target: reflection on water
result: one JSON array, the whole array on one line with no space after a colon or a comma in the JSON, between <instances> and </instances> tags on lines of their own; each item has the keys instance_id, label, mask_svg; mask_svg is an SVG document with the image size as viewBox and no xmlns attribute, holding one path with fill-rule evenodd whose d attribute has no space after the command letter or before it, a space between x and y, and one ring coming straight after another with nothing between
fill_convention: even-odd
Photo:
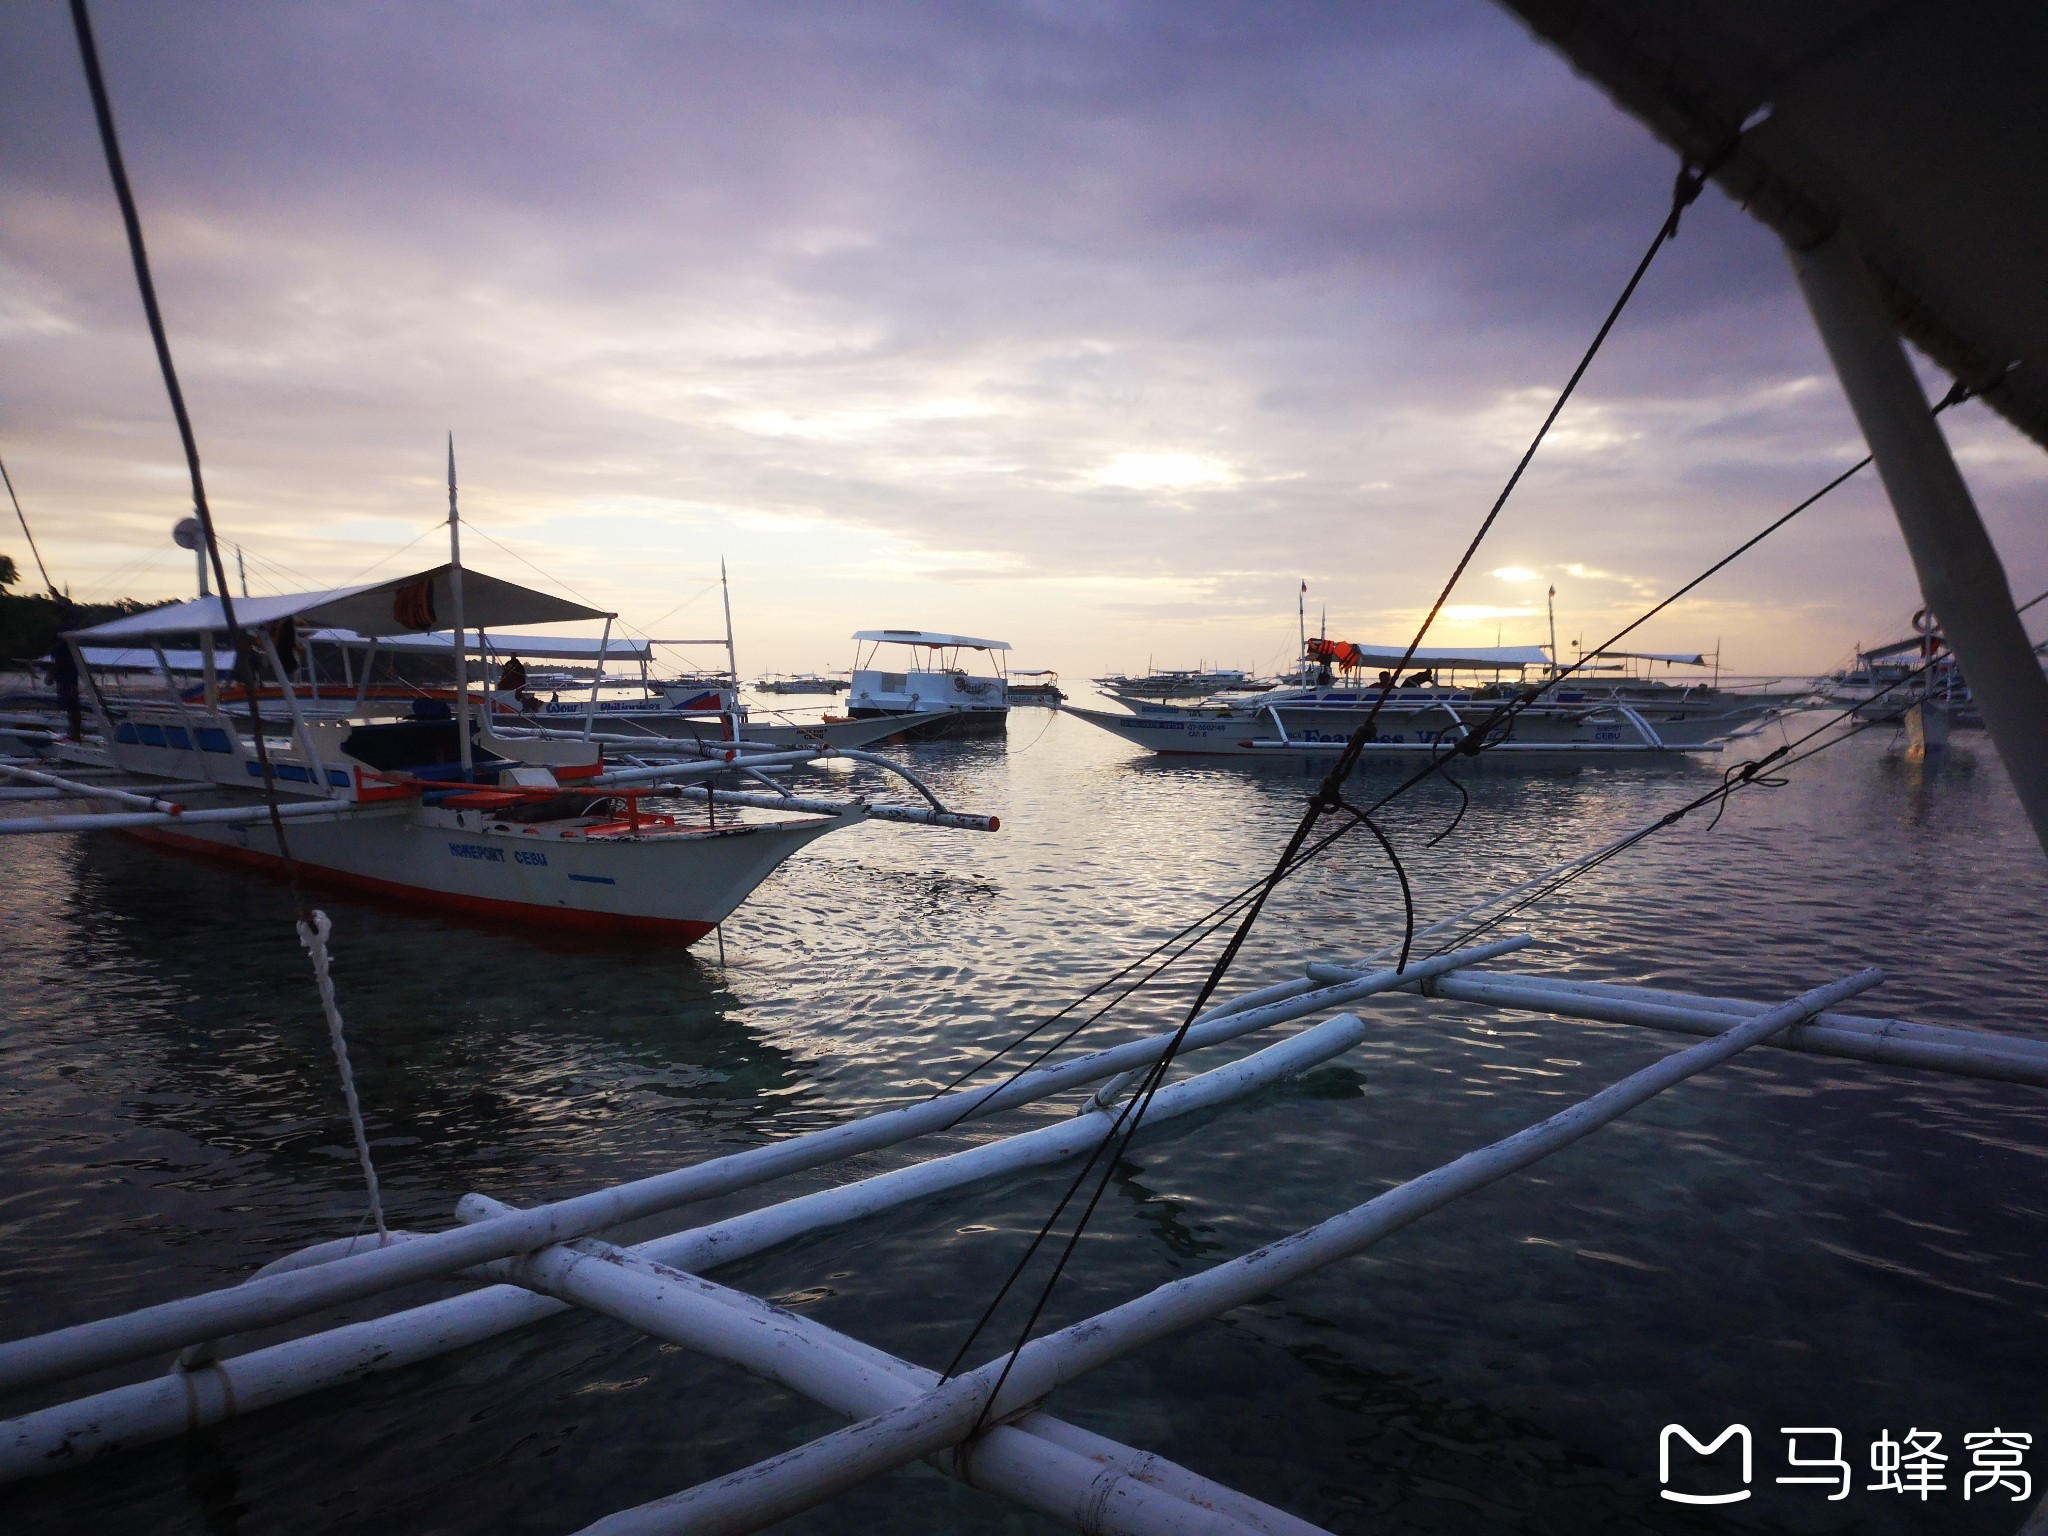
<instances>
[{"instance_id":1,"label":"reflection on water","mask_svg":"<svg viewBox=\"0 0 2048 1536\"><path fill-rule=\"evenodd\" d=\"M1061 1391L1056 1409L1345 1531L2010 1531L2012 1510L1950 1495L1938 1509L1774 1487L1780 1423L1838 1424L1858 1457L1880 1428L1938 1427L1951 1437L1996 1425L2048 1434L2037 1405L2045 1365L2041 1097L2028 1091L1761 1053L1684 1086L1582 1145L1391 1239L1368 1255ZM1107 736L1055 715L1037 742L932 744L901 753L950 802L1004 818L995 837L872 826L833 836L784 866L727 925L727 954L550 937L329 899L351 1049L394 1222L438 1227L469 1188L525 1203L797 1132L912 1095L1003 1041L1264 870L1314 780L1285 766L1139 760ZM121 841L10 839L1 849L0 1306L11 1334L232 1281L278 1253L356 1226L362 1201L318 1011L280 885ZM770 1454L834 1422L785 1394L593 1318L573 1317L418 1367L0 1495L0 1523L19 1531L559 1531ZM1796 769L1785 789L1746 792L1715 831L1687 821L1553 899L1526 921L1548 941L1517 964L1773 998L1870 962L1894 973L1870 1010L2038 1034L2048 953L2040 863L1987 743L1915 763L1872 735ZM1402 999L1374 1004L1367 1043L1297 1082L1145 1137L1120 1166L1048 1320L1066 1321L1289 1232L1585 1095L1669 1048L1637 1033ZM967 1190L743 1261L721 1277L926 1363L942 1364L1069 1177L1058 1167ZM1386 816L1428 921L1567 858L1712 787L1724 764L1464 776L1473 804L1454 837L1425 848L1458 807L1452 787L1431 782ZM1246 989L1296 973L1303 958L1359 959L1398 938L1400 891L1376 846L1347 841L1277 896L1232 980ZM797 1531L1028 1531L1044 1526L921 1469L898 1474L791 1523ZM1748 1506L1688 1511L1655 1500L1656 1431L1675 1420L1707 1433L1738 1419L1758 1429L1759 1496ZM1171 1024L1199 978L1176 969L1090 1032L1105 1041ZM905 1162L888 1152L790 1181L796 1191Z\"/></svg>"}]
</instances>

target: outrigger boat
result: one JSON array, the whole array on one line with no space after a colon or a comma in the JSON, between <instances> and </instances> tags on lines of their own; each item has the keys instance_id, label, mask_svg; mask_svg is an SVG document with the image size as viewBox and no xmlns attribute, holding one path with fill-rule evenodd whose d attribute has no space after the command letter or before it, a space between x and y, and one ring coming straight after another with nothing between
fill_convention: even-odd
<instances>
[{"instance_id":1,"label":"outrigger boat","mask_svg":"<svg viewBox=\"0 0 2048 1536\"><path fill-rule=\"evenodd\" d=\"M756 680L755 687L758 692L773 695L806 695L829 694L845 691L851 686L848 679L813 673L786 675L769 675Z\"/></svg>"},{"instance_id":2,"label":"outrigger boat","mask_svg":"<svg viewBox=\"0 0 2048 1536\"><path fill-rule=\"evenodd\" d=\"M236 617L266 662L284 717L265 719L261 744L222 684L215 642L227 632L220 600L208 596L67 634L75 655L102 646L149 649L170 673L165 647L198 639L204 677L200 698L117 696L91 688L99 742L66 742L47 732L38 743L54 771L0 763L0 779L107 807L84 814L0 821L0 832L121 830L160 844L259 866L280 868L284 859L264 795L266 779L285 801L276 811L294 861L342 885L487 916L614 932L654 933L689 943L713 930L782 862L814 839L867 818L994 831L996 818L952 814L911 775L880 758L809 742L786 748L727 736L703 743L647 740L626 764L607 762L607 748L623 738L560 730L483 711L473 726L465 660L459 660L456 704L419 699L415 719L321 719L307 710L277 643L297 627L337 626L368 637L408 637L436 631L438 614L470 612L487 628L613 618L610 614L451 564L373 585L239 600ZM836 755L909 778L929 804L913 808L717 788L718 778L788 768Z\"/></svg>"},{"instance_id":3,"label":"outrigger boat","mask_svg":"<svg viewBox=\"0 0 2048 1536\"><path fill-rule=\"evenodd\" d=\"M1382 695L1382 684L1318 682L1306 687L1274 688L1256 695L1223 695L1194 705L1144 704L1129 713L1066 706L1065 711L1150 752L1313 762L1334 759ZM1540 646L1452 650L1420 648L1409 661L1420 670L1386 692L1363 763L1379 765L1425 757L1472 734L1521 684L1503 679L1551 664ZM1545 766L1588 760L1677 759L1688 753L1718 751L1718 745L1685 721L1653 723L1641 710L1622 700L1595 701L1550 699L1521 712L1485 753L1490 760ZM1394 667L1402 661L1404 649L1311 641L1329 648L1339 670L1356 674L1369 666ZM1488 674L1462 683L1459 674Z\"/></svg>"},{"instance_id":4,"label":"outrigger boat","mask_svg":"<svg viewBox=\"0 0 2048 1536\"><path fill-rule=\"evenodd\" d=\"M722 641L523 636L478 632L465 651L496 670L511 659L564 661L589 670L547 681L530 675L525 686L487 688L482 699L495 719L574 729L591 723L608 732L709 741L740 739L786 749L809 745L862 747L886 740L904 730L907 721L883 715L859 720L831 715L763 720L743 701L730 673L654 674L655 647L731 643L730 634ZM344 684L360 679L348 712L359 713L382 698L407 706L420 696L452 699L452 635L441 634L370 638L344 629L315 632L314 648L330 645L338 652ZM429 686L368 682L381 658L388 669L407 656L440 661ZM612 674L606 667L621 660L638 673Z\"/></svg>"},{"instance_id":5,"label":"outrigger boat","mask_svg":"<svg viewBox=\"0 0 2048 1536\"><path fill-rule=\"evenodd\" d=\"M1099 690L1119 700L1141 700L1202 699L1227 691L1256 691L1272 686L1241 670L1229 669L1149 669L1141 675L1115 674L1091 680Z\"/></svg>"},{"instance_id":6,"label":"outrigger boat","mask_svg":"<svg viewBox=\"0 0 2048 1536\"><path fill-rule=\"evenodd\" d=\"M1012 705L1044 705L1057 706L1068 696L1058 685L1058 672L1050 670L1032 670L1019 672L1014 670L1009 673L1008 697ZM1020 678L1030 681L1018 682Z\"/></svg>"},{"instance_id":7,"label":"outrigger boat","mask_svg":"<svg viewBox=\"0 0 2048 1536\"><path fill-rule=\"evenodd\" d=\"M1543 646L1420 648L1410 657L1404 648L1310 638L1304 643L1303 686L1270 686L1255 692L1231 690L1194 703L1130 703L1130 713L1071 708L1068 712L1152 752L1313 760L1340 753L1354 728L1377 708L1370 758L1386 762L1427 754L1468 735L1527 684L1528 675L1549 676L1553 659ZM1520 712L1488 753L1495 761L1549 764L1593 758L1670 758L1675 754L1718 751L1721 741L1755 728L1791 702L1795 695L1740 694L1703 684L1685 688L1639 677L1580 680ZM1705 657L1631 656L1626 659L1705 663ZM1416 670L1403 679L1393 674L1405 661Z\"/></svg>"},{"instance_id":8,"label":"outrigger boat","mask_svg":"<svg viewBox=\"0 0 2048 1536\"><path fill-rule=\"evenodd\" d=\"M1008 642L917 630L880 629L855 632L856 651L847 714L855 720L916 717L899 729L906 738L923 740L1001 734L1006 730L1009 700L1003 656L1010 648ZM884 646L901 647L912 653L900 672L879 667ZM962 663L964 652L984 655L991 664L991 675L975 676Z\"/></svg>"},{"instance_id":9,"label":"outrigger boat","mask_svg":"<svg viewBox=\"0 0 2048 1536\"><path fill-rule=\"evenodd\" d=\"M611 633L598 636L496 634L478 627L464 645L465 656L498 673L510 659L567 663L572 668L551 675L529 672L522 686L484 689L476 702L495 717L559 727L599 723L607 731L702 741L738 740L785 749L816 745L856 748L887 740L904 729L906 721L885 715L855 720L842 716L761 718L742 700L729 672L683 672L664 677L654 674L656 647L722 645L731 659L732 636L711 640L632 639ZM288 686L275 679L258 686L258 703L281 713L288 691L308 717L350 719L408 718L421 700L455 700L454 636L447 632L369 636L341 626L301 632ZM206 658L201 649L155 645L84 645L77 654L105 697L124 701L206 698ZM39 692L11 701L14 708L39 711L43 726L55 718L55 697ZM217 697L225 707L247 714L241 685L221 680ZM615 662L637 667L637 674L606 671Z\"/></svg>"}]
</instances>

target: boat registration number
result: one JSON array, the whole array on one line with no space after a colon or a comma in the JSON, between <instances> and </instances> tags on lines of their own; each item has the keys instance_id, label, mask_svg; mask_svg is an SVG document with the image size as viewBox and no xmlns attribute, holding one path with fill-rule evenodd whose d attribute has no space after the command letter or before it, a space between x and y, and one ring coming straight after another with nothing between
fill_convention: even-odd
<instances>
[{"instance_id":1,"label":"boat registration number","mask_svg":"<svg viewBox=\"0 0 2048 1536\"><path fill-rule=\"evenodd\" d=\"M449 842L448 847L451 856L468 859L498 863L506 862L506 850L492 846L470 843ZM512 858L521 866L547 867L548 859L545 853L527 849L516 849L512 851Z\"/></svg>"}]
</instances>

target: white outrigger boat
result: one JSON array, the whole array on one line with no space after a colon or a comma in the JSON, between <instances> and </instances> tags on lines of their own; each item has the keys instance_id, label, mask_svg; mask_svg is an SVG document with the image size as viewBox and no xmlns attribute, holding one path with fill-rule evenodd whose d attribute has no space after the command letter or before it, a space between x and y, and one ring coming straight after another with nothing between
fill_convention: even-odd
<instances>
[{"instance_id":1,"label":"white outrigger boat","mask_svg":"<svg viewBox=\"0 0 2048 1536\"><path fill-rule=\"evenodd\" d=\"M603 731L711 742L736 739L788 749L812 744L856 748L884 741L904 730L906 722L893 717L802 716L775 711L781 718L765 719L743 701L729 674L658 676L654 670L656 647L717 643L730 647L730 637L718 642L512 635L478 632L465 648L468 656L496 670L512 659L566 662L586 671L560 677L551 687L535 677L525 687L484 689L481 701L496 720L577 729L590 724ZM319 630L310 637L313 654L330 647L338 654L343 684L301 682L301 689L331 707L339 696L342 712L354 715L395 703L403 712L420 696L452 699L452 634L367 637L348 630ZM390 664L407 657L441 662L430 683L372 682L378 661ZM622 661L637 672L613 673L607 668Z\"/></svg>"},{"instance_id":2,"label":"white outrigger boat","mask_svg":"<svg viewBox=\"0 0 2048 1536\"><path fill-rule=\"evenodd\" d=\"M1422 648L1407 659L1420 670L1386 690L1362 764L1380 766L1426 758L1484 728L1496 731L1484 754L1494 762L1546 766L1589 760L1682 760L1685 754L1719 751L1719 739L1733 729L1718 711L1710 715L1673 710L1644 710L1625 698L1549 698L1519 712L1502 728L1486 723L1522 685L1502 680L1551 663L1541 646L1454 649ZM1310 762L1334 760L1380 699L1383 684L1318 680L1307 687L1278 687L1253 695L1225 694L1197 704L1140 704L1130 713L1065 706L1066 711L1135 745L1160 753ZM1326 647L1341 672L1400 665L1404 649L1312 641ZM1753 723L1756 713L1744 712L1740 723ZM1459 674L1488 674L1462 683Z\"/></svg>"},{"instance_id":3,"label":"white outrigger boat","mask_svg":"<svg viewBox=\"0 0 2048 1536\"><path fill-rule=\"evenodd\" d=\"M1123 700L1130 713L1069 707L1068 713L1157 753L1319 760L1341 753L1354 728L1377 709L1368 761L1395 762L1429 754L1484 728L1499 706L1527 686L1528 674L1553 675L1552 655L1542 646L1404 649L1314 638L1305 641L1300 684L1225 691L1193 704ZM1571 686L1551 689L1539 703L1519 711L1487 749L1494 761L1546 765L1591 759L1669 759L1678 754L1719 751L1721 742L1756 728L1797 699L1795 694L1741 693L1706 684L1678 686L1646 677L1586 675L1598 663L1586 656L1571 670ZM1705 665L1705 656L1604 652L1617 667L1649 662ZM1401 680L1393 675L1405 661L1415 672ZM1363 680L1376 667L1378 681Z\"/></svg>"},{"instance_id":4,"label":"white outrigger boat","mask_svg":"<svg viewBox=\"0 0 2048 1536\"><path fill-rule=\"evenodd\" d=\"M1010 648L1008 642L919 630L881 629L855 632L856 651L847 711L851 719L872 721L896 717L903 737L922 740L1002 734L1006 730L1009 706L1008 685L1003 658ZM884 646L901 647L912 653L900 672L878 666ZM964 653L978 653L990 662L990 675L974 675L962 663ZM900 723L905 716L916 717L907 724Z\"/></svg>"},{"instance_id":5,"label":"white outrigger boat","mask_svg":"<svg viewBox=\"0 0 2048 1536\"><path fill-rule=\"evenodd\" d=\"M330 718L310 713L277 643L285 626L337 626L357 635L407 637L435 631L437 614L470 610L487 628L611 618L609 614L451 564L370 586L239 600L236 619L259 643L283 718L266 718L260 744L239 690L223 689L213 643L226 629L221 603L211 595L67 635L75 654L106 646L150 650L170 675L166 646L200 637L202 695L118 696L90 688L99 741L71 743L44 732L45 765L0 764L0 778L104 809L0 822L0 832L120 830L187 851L269 867L282 866L281 826L293 861L350 887L491 917L695 941L729 915L779 864L814 839L867 818L994 831L996 819L949 813L917 780L884 760L810 741L783 746L724 735L702 742L595 736L587 713L576 730L551 730L544 721L486 713L473 731L465 660L459 660L456 704L422 698L413 719ZM792 767L836 754L910 778L930 804L919 809L716 788L718 778ZM622 740L636 751L623 765L605 757ZM283 801L273 818L263 799L267 782Z\"/></svg>"}]
</instances>

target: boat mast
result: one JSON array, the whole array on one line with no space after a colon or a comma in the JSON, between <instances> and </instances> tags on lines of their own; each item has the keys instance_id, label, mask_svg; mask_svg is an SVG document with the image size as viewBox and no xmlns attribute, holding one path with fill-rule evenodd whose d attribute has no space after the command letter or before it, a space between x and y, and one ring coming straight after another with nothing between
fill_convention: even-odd
<instances>
[{"instance_id":1,"label":"boat mast","mask_svg":"<svg viewBox=\"0 0 2048 1536\"><path fill-rule=\"evenodd\" d=\"M1299 582L1298 605L1298 622L1300 646L1298 654L1298 681L1305 686L1309 681L1309 667L1306 643L1305 596L1307 589L1305 579Z\"/></svg>"},{"instance_id":2,"label":"boat mast","mask_svg":"<svg viewBox=\"0 0 2048 1536\"><path fill-rule=\"evenodd\" d=\"M1547 609L1549 629L1551 671L1554 676L1558 673L1559 665L1555 620L1555 586L1548 587L1547 600Z\"/></svg>"},{"instance_id":3,"label":"boat mast","mask_svg":"<svg viewBox=\"0 0 2048 1536\"><path fill-rule=\"evenodd\" d=\"M738 686L738 679L729 588L725 560L721 555L720 564L720 576L725 625L725 646L728 657L728 673L736 693Z\"/></svg>"},{"instance_id":4,"label":"boat mast","mask_svg":"<svg viewBox=\"0 0 2048 1536\"><path fill-rule=\"evenodd\" d=\"M725 623L725 646L728 658L728 680L730 684L730 703L729 718L732 726L731 737L736 740L739 735L739 684L726 564L724 557L720 556L720 580Z\"/></svg>"},{"instance_id":5,"label":"boat mast","mask_svg":"<svg viewBox=\"0 0 2048 1536\"><path fill-rule=\"evenodd\" d=\"M450 532L450 591L455 644L454 648L457 689L457 710L459 759L465 782L469 779L473 766L470 725L465 621L455 459L451 431L448 437L448 458L447 477L449 504L448 524Z\"/></svg>"}]
</instances>

